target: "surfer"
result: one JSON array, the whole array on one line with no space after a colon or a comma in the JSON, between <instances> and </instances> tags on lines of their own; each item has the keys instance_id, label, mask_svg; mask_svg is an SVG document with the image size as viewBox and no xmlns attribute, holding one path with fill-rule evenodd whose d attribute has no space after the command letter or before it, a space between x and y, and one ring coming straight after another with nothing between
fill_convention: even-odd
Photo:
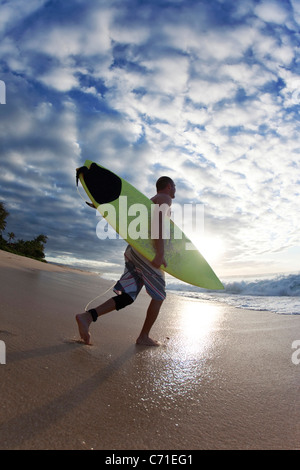
<instances>
[{"instance_id":1,"label":"surfer","mask_svg":"<svg viewBox=\"0 0 300 470\"><path fill-rule=\"evenodd\" d=\"M150 331L157 318L163 302L166 298L164 273L160 268L162 265L167 266L164 256L164 242L162 224L162 217L160 213L158 233L158 237L153 240L155 251L155 256L151 262L137 252L129 245L124 253L125 261L125 269L123 274L114 287L114 291L117 295L111 298L96 308L80 314L75 315L81 339L87 344L91 344L89 328L92 322L97 320L101 316L110 312L124 308L134 302L143 286L144 286L151 299L146 315L145 321L139 336L136 341L136 344L148 346L159 346L158 342L149 337ZM151 199L157 207L165 205L170 207L175 196L176 187L172 179L166 176L161 176L156 183L157 194Z\"/></svg>"}]
</instances>

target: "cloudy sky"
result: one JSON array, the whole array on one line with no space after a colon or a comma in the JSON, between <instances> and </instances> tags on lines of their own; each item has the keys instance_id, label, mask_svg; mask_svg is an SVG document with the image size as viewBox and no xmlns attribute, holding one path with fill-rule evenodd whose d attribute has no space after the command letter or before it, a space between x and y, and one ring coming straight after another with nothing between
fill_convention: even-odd
<instances>
[{"instance_id":1,"label":"cloudy sky","mask_svg":"<svg viewBox=\"0 0 300 470\"><path fill-rule=\"evenodd\" d=\"M1 0L0 5L0 78L6 85L5 105L1 85L0 126L0 197L10 214L6 232L13 231L17 238L29 239L41 233L47 235L46 255L49 260L70 263L94 263L94 268L104 272L121 272L122 254L125 244L122 240L101 241L96 237L97 216L80 198L75 187L75 169L89 159L100 163L125 178L150 198L154 193L154 183L163 173L171 176L177 184L177 203L205 204L205 230L201 250L219 275L298 271L300 255L299 227L300 81L300 0Z\"/></svg>"}]
</instances>

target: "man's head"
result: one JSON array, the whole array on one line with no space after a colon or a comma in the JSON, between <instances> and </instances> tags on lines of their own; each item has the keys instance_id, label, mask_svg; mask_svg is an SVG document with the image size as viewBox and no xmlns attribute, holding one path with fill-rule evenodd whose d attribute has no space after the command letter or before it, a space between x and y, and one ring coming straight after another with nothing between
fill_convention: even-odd
<instances>
[{"instance_id":1,"label":"man's head","mask_svg":"<svg viewBox=\"0 0 300 470\"><path fill-rule=\"evenodd\" d=\"M175 197L176 188L175 184L171 178L167 176L163 176L158 179L156 183L157 193L163 193L168 194L173 200Z\"/></svg>"}]
</instances>

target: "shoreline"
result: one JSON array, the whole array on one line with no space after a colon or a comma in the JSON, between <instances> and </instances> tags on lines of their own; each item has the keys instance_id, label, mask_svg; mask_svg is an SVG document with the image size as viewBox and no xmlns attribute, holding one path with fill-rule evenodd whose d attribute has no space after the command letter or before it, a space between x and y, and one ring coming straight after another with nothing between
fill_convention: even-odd
<instances>
[{"instance_id":1,"label":"shoreline","mask_svg":"<svg viewBox=\"0 0 300 470\"><path fill-rule=\"evenodd\" d=\"M77 272L83 274L92 275L97 274L87 270L82 270L79 268L73 268L73 267L57 263L40 261L35 259L20 255L3 250L0 250L0 267L4 268L9 267L16 269L35 270L53 272Z\"/></svg>"},{"instance_id":2,"label":"shoreline","mask_svg":"<svg viewBox=\"0 0 300 470\"><path fill-rule=\"evenodd\" d=\"M150 298L143 290L135 302L125 310L102 316L91 328L93 346L80 345L75 317L91 299L105 291L112 283L93 273L39 262L0 251L0 340L6 344L6 365L0 364L1 404L0 429L0 449L69 449L130 450L275 449L300 449L300 412L298 404L300 366L292 362L292 342L300 339L299 317L236 308L220 303L182 297L175 294L168 295L151 335L162 343L159 349L135 346L135 341L145 317ZM98 303L110 298L107 292Z\"/></svg>"}]
</instances>

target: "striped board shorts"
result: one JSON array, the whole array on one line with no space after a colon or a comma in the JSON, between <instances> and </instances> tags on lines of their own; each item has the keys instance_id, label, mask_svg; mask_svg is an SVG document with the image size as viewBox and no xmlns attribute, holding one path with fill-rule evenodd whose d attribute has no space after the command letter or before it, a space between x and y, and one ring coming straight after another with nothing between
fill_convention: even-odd
<instances>
[{"instance_id":1,"label":"striped board shorts","mask_svg":"<svg viewBox=\"0 0 300 470\"><path fill-rule=\"evenodd\" d=\"M149 294L152 299L157 300L163 300L166 298L165 285L165 276L162 270L154 268L148 260L138 253L129 245L128 246L124 254L125 260L125 269L123 274L120 279L116 284L113 289L115 293L119 294L123 292L128 294L134 301L144 285L148 294Z\"/></svg>"}]
</instances>

